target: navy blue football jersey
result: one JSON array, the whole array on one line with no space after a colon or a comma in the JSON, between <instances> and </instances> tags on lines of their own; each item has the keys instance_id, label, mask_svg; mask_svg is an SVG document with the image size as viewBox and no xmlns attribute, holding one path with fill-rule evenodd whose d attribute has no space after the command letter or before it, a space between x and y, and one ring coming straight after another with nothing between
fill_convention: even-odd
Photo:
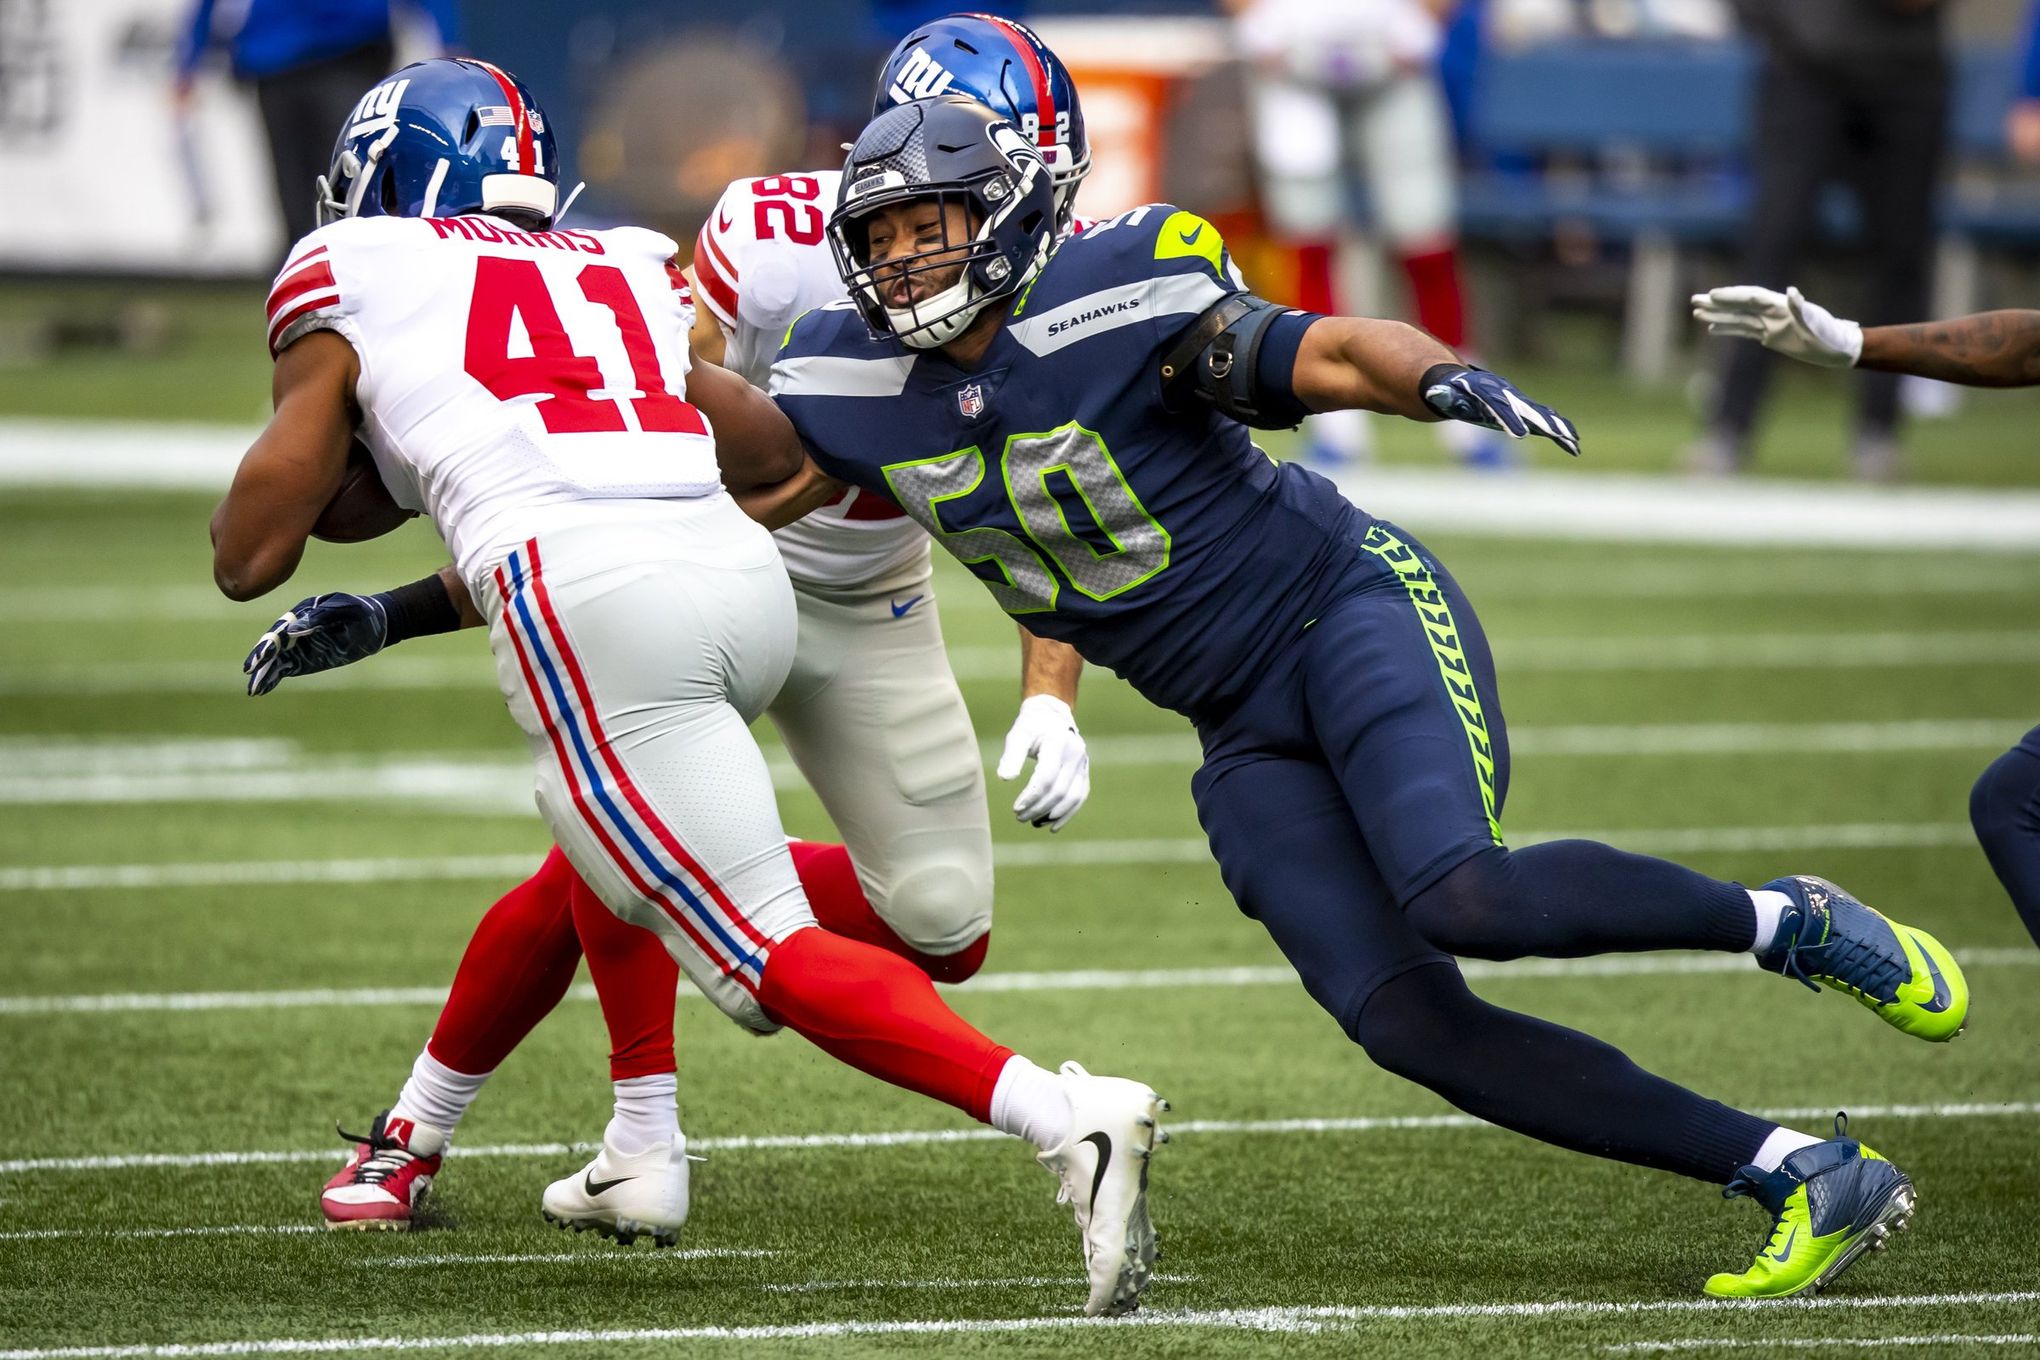
<instances>
[{"instance_id":1,"label":"navy blue football jersey","mask_svg":"<svg viewBox=\"0 0 2040 1360\"><path fill-rule=\"evenodd\" d=\"M873 336L848 300L809 312L792 327L774 369L770 388L827 474L894 500L986 584L1001 605L1034 633L1070 642L1087 660L1118 672L1152 701L1198 718L1217 711L1248 689L1273 652L1298 636L1339 582L1367 522L1326 480L1295 465L1278 466L1254 446L1247 429L1194 401L1180 414L1163 407L1161 357L1199 313L1244 287L1214 226L1188 211L1151 204L1067 238L1022 296L978 366L967 372L942 355Z\"/></svg>"}]
</instances>

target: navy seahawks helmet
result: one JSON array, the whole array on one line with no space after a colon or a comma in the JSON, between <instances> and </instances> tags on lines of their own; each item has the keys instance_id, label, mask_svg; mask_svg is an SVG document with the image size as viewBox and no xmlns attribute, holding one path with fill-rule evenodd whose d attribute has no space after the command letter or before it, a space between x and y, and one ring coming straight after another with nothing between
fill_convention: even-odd
<instances>
[{"instance_id":1,"label":"navy seahawks helmet","mask_svg":"<svg viewBox=\"0 0 2040 1360\"><path fill-rule=\"evenodd\" d=\"M1055 197L1049 171L1039 153L1019 129L985 105L959 94L889 108L868 125L851 148L828 233L840 272L866 322L876 334L892 335L913 348L936 348L958 337L989 304L1018 292L1037 275L1057 241ZM874 264L870 247L871 216L881 209L925 201L964 207L968 228L962 239L951 239L945 212L943 241L937 246ZM890 307L885 293L905 278L957 269L962 271L956 282L930 297Z\"/></svg>"},{"instance_id":2,"label":"navy seahawks helmet","mask_svg":"<svg viewBox=\"0 0 2040 1360\"><path fill-rule=\"evenodd\" d=\"M474 212L509 213L548 228L558 215L559 160L556 140L536 100L521 81L485 61L440 58L405 66L369 90L353 109L336 142L329 174L318 181L318 212L321 225L343 217L383 215L411 217L450 216Z\"/></svg>"},{"instance_id":3,"label":"navy seahawks helmet","mask_svg":"<svg viewBox=\"0 0 2040 1360\"><path fill-rule=\"evenodd\" d=\"M1067 229L1081 181L1089 172L1092 160L1075 83L1057 56L1026 26L991 14L957 12L917 28L894 48L881 71L873 112L875 117L890 107L947 93L964 94L990 107L1013 124L1035 147L1053 175L1060 225Z\"/></svg>"}]
</instances>

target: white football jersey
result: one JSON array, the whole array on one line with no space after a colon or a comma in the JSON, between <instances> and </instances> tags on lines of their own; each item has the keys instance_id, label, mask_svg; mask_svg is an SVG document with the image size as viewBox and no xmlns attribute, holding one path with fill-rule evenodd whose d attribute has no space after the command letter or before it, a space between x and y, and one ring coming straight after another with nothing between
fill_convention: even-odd
<instances>
[{"instance_id":1,"label":"white football jersey","mask_svg":"<svg viewBox=\"0 0 2040 1360\"><path fill-rule=\"evenodd\" d=\"M764 390L774 360L793 321L811 308L846 297L846 290L823 232L842 178L839 171L816 171L735 181L726 189L700 231L693 259L698 304L715 316L727 339L724 366ZM929 541L924 531L888 500L853 489L775 534L790 576L798 583L844 590L880 581L928 559Z\"/></svg>"},{"instance_id":2,"label":"white football jersey","mask_svg":"<svg viewBox=\"0 0 2040 1360\"><path fill-rule=\"evenodd\" d=\"M670 238L642 228L525 232L480 215L449 218L368 217L343 220L315 231L296 245L268 297L269 343L273 356L309 330L331 329L350 341L359 357L361 434L387 487L401 506L429 514L469 581L527 538L577 509L598 515L615 502L706 497L721 492L712 432L704 416L685 401L692 313Z\"/></svg>"}]
</instances>

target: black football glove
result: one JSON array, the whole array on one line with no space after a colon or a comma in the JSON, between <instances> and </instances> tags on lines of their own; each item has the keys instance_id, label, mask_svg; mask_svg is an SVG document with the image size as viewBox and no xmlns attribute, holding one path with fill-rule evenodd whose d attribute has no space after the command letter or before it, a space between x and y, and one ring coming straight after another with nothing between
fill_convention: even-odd
<instances>
[{"instance_id":1,"label":"black football glove","mask_svg":"<svg viewBox=\"0 0 2040 1360\"><path fill-rule=\"evenodd\" d=\"M279 617L249 653L243 664L249 696L268 694L285 679L338 668L374 655L385 647L388 634L387 613L378 599L343 593L331 593L305 598Z\"/></svg>"},{"instance_id":2,"label":"black football glove","mask_svg":"<svg viewBox=\"0 0 2040 1360\"><path fill-rule=\"evenodd\" d=\"M1438 364L1425 373L1421 386L1424 403L1444 419L1465 422L1520 438L1534 434L1549 438L1572 456L1578 457L1582 447L1575 427L1553 408L1531 401L1504 378L1485 370L1453 364Z\"/></svg>"}]
</instances>

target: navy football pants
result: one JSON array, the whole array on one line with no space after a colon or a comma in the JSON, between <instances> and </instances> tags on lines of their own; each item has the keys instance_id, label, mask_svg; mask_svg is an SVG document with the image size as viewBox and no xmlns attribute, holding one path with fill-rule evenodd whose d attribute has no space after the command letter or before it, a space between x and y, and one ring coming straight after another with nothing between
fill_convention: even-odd
<instances>
[{"instance_id":1,"label":"navy football pants","mask_svg":"<svg viewBox=\"0 0 2040 1360\"><path fill-rule=\"evenodd\" d=\"M1971 822L1992 866L2011 897L2031 936L2040 944L2040 728L2033 729L2021 742L1986 769L1973 788L1971 799Z\"/></svg>"},{"instance_id":2,"label":"navy football pants","mask_svg":"<svg viewBox=\"0 0 2040 1360\"><path fill-rule=\"evenodd\" d=\"M1490 651L1465 595L1428 553L1400 530L1377 522L1357 548L1353 590L1328 607L1229 716L1199 724L1207 761L1192 780L1199 815L1232 896L1272 934L1311 994L1380 1066L1423 1084L1479 1118L1570 1148L1723 1183L1751 1158L1774 1127L1644 1072L1613 1048L1585 1035L1485 1004L1466 988L1451 957L1569 956L1657 948L1748 949L1754 915L1747 893L1675 865L1578 840L1509 851L1499 841L1509 764Z\"/></svg>"}]
</instances>

